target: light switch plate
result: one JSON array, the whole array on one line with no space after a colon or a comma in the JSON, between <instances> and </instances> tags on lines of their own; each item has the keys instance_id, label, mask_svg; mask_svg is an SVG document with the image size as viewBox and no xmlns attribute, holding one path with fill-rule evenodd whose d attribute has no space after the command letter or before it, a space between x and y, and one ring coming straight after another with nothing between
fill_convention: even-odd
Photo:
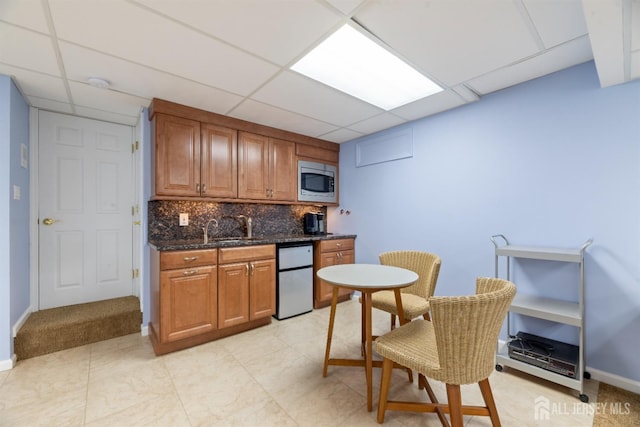
<instances>
[{"instance_id":1,"label":"light switch plate","mask_svg":"<svg viewBox=\"0 0 640 427\"><path fill-rule=\"evenodd\" d=\"M189 217L188 213L180 213L179 216L179 225L182 226L188 226L189 224Z\"/></svg>"}]
</instances>

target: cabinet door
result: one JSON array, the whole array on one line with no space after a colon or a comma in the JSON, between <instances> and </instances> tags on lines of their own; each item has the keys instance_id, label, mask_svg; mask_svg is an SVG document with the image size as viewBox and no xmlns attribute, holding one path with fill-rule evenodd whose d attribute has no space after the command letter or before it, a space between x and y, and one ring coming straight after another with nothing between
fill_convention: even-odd
<instances>
[{"instance_id":1,"label":"cabinet door","mask_svg":"<svg viewBox=\"0 0 640 427\"><path fill-rule=\"evenodd\" d=\"M333 287L334 286L329 284L322 280L318 279L317 283L318 285L315 290L316 294L315 297L317 301L322 302L331 301L332 297ZM320 255L321 259L320 268L338 264L337 252L327 252Z\"/></svg>"},{"instance_id":2,"label":"cabinet door","mask_svg":"<svg viewBox=\"0 0 640 427\"><path fill-rule=\"evenodd\" d=\"M267 199L267 194L269 171L268 165L269 161L269 139L264 136L252 134L244 132L239 132L238 141L238 197L250 199Z\"/></svg>"},{"instance_id":3,"label":"cabinet door","mask_svg":"<svg viewBox=\"0 0 640 427\"><path fill-rule=\"evenodd\" d=\"M209 124L201 124L201 196L214 197L237 198L237 131L232 129L222 127Z\"/></svg>"},{"instance_id":4,"label":"cabinet door","mask_svg":"<svg viewBox=\"0 0 640 427\"><path fill-rule=\"evenodd\" d=\"M297 184L297 168L295 154L295 143L276 139L270 139L270 158L269 165L270 169L269 184L269 198L274 200L291 201L296 200Z\"/></svg>"},{"instance_id":5,"label":"cabinet door","mask_svg":"<svg viewBox=\"0 0 640 427\"><path fill-rule=\"evenodd\" d=\"M161 114L157 114L155 119L156 151L155 173L156 179L155 191L156 195L199 196L200 174L200 122Z\"/></svg>"},{"instance_id":6,"label":"cabinet door","mask_svg":"<svg viewBox=\"0 0 640 427\"><path fill-rule=\"evenodd\" d=\"M218 288L218 326L220 329L248 322L249 318L249 263L237 263L233 264L219 265Z\"/></svg>"},{"instance_id":7,"label":"cabinet door","mask_svg":"<svg viewBox=\"0 0 640 427\"><path fill-rule=\"evenodd\" d=\"M215 330L217 326L217 275L215 266L188 269L163 271L160 275L161 288L160 293L161 308L160 313L160 338L162 342L171 342Z\"/></svg>"},{"instance_id":8,"label":"cabinet door","mask_svg":"<svg viewBox=\"0 0 640 427\"><path fill-rule=\"evenodd\" d=\"M269 317L275 313L276 296L275 283L275 259L268 260L252 261L250 268L250 319L253 320L265 317Z\"/></svg>"}]
</instances>

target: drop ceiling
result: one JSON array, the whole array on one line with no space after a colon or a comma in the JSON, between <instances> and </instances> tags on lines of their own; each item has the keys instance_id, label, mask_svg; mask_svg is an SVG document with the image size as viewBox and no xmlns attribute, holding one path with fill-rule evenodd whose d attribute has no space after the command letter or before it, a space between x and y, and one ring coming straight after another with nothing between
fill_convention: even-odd
<instances>
[{"instance_id":1,"label":"drop ceiling","mask_svg":"<svg viewBox=\"0 0 640 427\"><path fill-rule=\"evenodd\" d=\"M0 72L13 78L31 107L131 125L139 120L141 108L148 106L154 97L282 129L339 143L479 100L489 93L585 62L594 60L602 88L640 78L640 0L423 0L1 0L0 5ZM358 27L446 89L442 92L388 112L289 70L290 66L346 22ZM90 86L89 77L101 77L111 84L106 90Z\"/></svg>"}]
</instances>

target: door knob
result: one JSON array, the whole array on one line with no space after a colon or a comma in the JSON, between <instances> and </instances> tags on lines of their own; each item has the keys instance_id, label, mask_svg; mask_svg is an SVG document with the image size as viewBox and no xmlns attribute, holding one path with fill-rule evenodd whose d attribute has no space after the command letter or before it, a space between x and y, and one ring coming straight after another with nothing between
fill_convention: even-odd
<instances>
[{"instance_id":1,"label":"door knob","mask_svg":"<svg viewBox=\"0 0 640 427\"><path fill-rule=\"evenodd\" d=\"M59 221L51 218L46 218L42 220L43 224L48 226L53 224L54 223Z\"/></svg>"}]
</instances>

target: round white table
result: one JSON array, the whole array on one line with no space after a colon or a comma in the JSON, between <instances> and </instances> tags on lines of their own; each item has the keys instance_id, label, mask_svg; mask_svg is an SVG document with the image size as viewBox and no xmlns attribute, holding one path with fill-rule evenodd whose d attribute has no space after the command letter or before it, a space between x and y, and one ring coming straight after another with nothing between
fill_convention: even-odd
<instances>
[{"instance_id":1,"label":"round white table","mask_svg":"<svg viewBox=\"0 0 640 427\"><path fill-rule=\"evenodd\" d=\"M374 292L384 290L394 290L400 324L406 323L404 316L400 294L400 289L408 286L418 281L418 276L415 272L402 268L377 264L341 264L322 268L317 271L317 277L334 286L332 296L332 300L323 371L323 377L327 376L328 365L351 366L365 366L367 389L367 405L368 411L372 411L372 369L373 365L372 354L372 322L371 317L372 311L371 296ZM364 349L364 360L358 359L330 359L330 351L339 287L360 291L362 300L362 342Z\"/></svg>"}]
</instances>

